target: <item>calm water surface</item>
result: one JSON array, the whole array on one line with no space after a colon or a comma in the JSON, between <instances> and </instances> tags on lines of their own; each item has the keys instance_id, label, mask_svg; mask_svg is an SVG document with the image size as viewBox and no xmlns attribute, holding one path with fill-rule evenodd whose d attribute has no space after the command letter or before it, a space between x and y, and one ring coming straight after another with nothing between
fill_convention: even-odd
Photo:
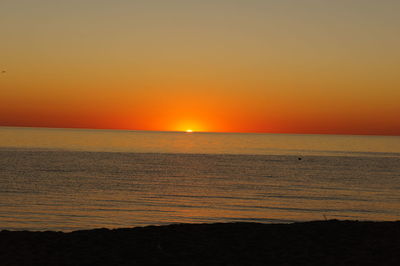
<instances>
[{"instance_id":1,"label":"calm water surface","mask_svg":"<svg viewBox=\"0 0 400 266\"><path fill-rule=\"evenodd\" d=\"M113 228L186 222L223 222L234 221L285 222L321 219L400 220L400 137L261 134L185 133L96 130L37 129L0 127L0 229L61 230L65 231L101 227Z\"/></svg>"}]
</instances>

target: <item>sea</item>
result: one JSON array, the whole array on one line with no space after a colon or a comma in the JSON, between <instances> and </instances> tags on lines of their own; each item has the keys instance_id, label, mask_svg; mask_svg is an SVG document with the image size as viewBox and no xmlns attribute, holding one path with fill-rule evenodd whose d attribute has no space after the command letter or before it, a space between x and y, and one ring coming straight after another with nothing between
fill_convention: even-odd
<instances>
[{"instance_id":1,"label":"sea","mask_svg":"<svg viewBox=\"0 0 400 266\"><path fill-rule=\"evenodd\" d=\"M168 132L112 130L60 129L0 127L0 230L68 231L98 228L118 228L179 223L253 222L270 223L285 223L328 219L387 221L400 220L400 136L308 135L237 133Z\"/></svg>"}]
</instances>

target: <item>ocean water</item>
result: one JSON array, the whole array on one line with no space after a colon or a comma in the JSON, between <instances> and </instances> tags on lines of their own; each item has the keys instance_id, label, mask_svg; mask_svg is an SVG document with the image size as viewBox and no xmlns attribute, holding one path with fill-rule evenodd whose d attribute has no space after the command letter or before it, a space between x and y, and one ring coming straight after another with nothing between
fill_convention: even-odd
<instances>
[{"instance_id":1,"label":"ocean water","mask_svg":"<svg viewBox=\"0 0 400 266\"><path fill-rule=\"evenodd\" d=\"M192 223L246 221L274 223L328 219L378 220L400 220L400 137L264 134L152 132L133 131L53 129L21 128L0 127L0 229L19 230L56 230L67 231L103 227L112 228L179 223Z\"/></svg>"}]
</instances>

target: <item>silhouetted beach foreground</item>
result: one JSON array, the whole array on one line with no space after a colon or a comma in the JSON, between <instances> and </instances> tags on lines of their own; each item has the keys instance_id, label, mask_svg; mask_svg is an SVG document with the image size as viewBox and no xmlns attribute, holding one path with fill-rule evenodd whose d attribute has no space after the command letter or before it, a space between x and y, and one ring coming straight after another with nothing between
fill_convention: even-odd
<instances>
[{"instance_id":1,"label":"silhouetted beach foreground","mask_svg":"<svg viewBox=\"0 0 400 266\"><path fill-rule=\"evenodd\" d=\"M180 224L164 226L153 226L111 230L99 229L67 233L55 232L0 231L0 265L400 265L400 222L365 222L332 220L287 224L232 223L216 224Z\"/></svg>"}]
</instances>

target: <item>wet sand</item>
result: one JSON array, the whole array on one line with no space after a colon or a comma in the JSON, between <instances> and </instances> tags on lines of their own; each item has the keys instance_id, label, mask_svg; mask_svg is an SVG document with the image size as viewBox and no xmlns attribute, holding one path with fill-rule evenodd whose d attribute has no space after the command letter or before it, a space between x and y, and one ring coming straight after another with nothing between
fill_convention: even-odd
<instances>
[{"instance_id":1,"label":"wet sand","mask_svg":"<svg viewBox=\"0 0 400 266\"><path fill-rule=\"evenodd\" d=\"M193 265L400 265L400 222L373 222L339 221L332 220L289 224L230 223L220 224L182 224L163 226L153 226L111 230L99 229L67 233L57 232L0 231L0 265Z\"/></svg>"}]
</instances>

